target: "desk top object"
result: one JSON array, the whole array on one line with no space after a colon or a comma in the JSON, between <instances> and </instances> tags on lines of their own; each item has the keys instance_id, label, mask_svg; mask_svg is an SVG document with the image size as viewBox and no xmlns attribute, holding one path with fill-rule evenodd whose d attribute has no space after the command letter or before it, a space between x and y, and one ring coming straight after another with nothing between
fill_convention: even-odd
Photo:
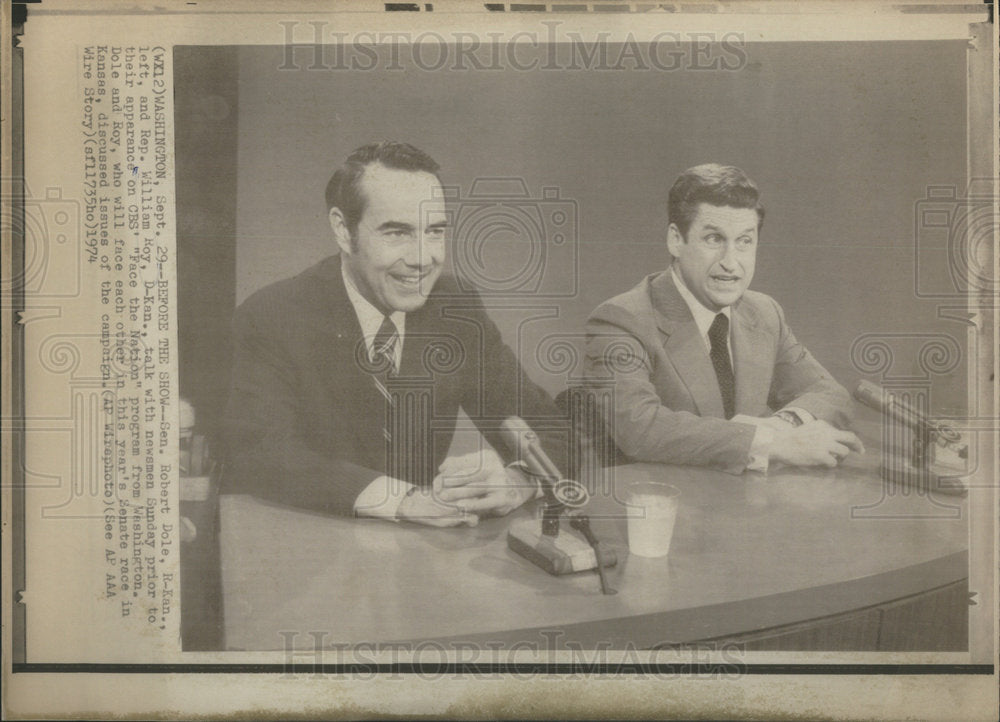
<instances>
[{"instance_id":1,"label":"desk top object","mask_svg":"<svg viewBox=\"0 0 1000 722\"><path fill-rule=\"evenodd\" d=\"M561 575L597 569L597 560L594 549L582 536L565 529L557 536L544 535L541 531L540 519L513 521L508 532L507 539L509 548L527 559L552 575ZM602 567L613 566L618 562L614 550L601 547L600 550Z\"/></svg>"},{"instance_id":2,"label":"desk top object","mask_svg":"<svg viewBox=\"0 0 1000 722\"><path fill-rule=\"evenodd\" d=\"M891 485L914 487L921 491L962 497L968 493L967 488L960 478L961 464L953 475L943 468L944 464L935 464L939 450L950 453L955 461L968 460L968 445L964 444L960 433L946 423L931 418L920 410L907 403L896 395L870 382L862 380L853 391L854 399L883 414L886 431L895 436L906 435L893 428L893 423L908 430L912 437L908 441L904 439L903 448L910 447L907 454L888 452L880 468L880 477Z\"/></svg>"},{"instance_id":3,"label":"desk top object","mask_svg":"<svg viewBox=\"0 0 1000 722\"><path fill-rule=\"evenodd\" d=\"M607 583L603 568L615 565L617 558L613 550L603 548L590 526L589 518L583 510L589 500L589 494L584 486L577 481L562 478L562 474L541 448L537 434L519 417L511 417L504 421L501 428L505 439L518 456L526 474L540 484L544 498L539 518L512 522L507 538L509 548L552 575L563 575L597 568L600 577L602 594L617 593ZM561 520L565 515L571 529L561 529Z\"/></svg>"}]
</instances>

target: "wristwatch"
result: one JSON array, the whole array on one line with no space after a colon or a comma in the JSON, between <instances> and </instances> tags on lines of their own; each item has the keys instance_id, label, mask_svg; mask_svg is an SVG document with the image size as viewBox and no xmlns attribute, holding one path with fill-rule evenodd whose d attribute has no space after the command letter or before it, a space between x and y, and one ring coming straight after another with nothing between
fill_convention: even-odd
<instances>
[{"instance_id":1,"label":"wristwatch","mask_svg":"<svg viewBox=\"0 0 1000 722\"><path fill-rule=\"evenodd\" d=\"M780 410L774 414L774 417L778 418L788 423L794 427L802 426L802 420L798 415L791 411L787 410Z\"/></svg>"}]
</instances>

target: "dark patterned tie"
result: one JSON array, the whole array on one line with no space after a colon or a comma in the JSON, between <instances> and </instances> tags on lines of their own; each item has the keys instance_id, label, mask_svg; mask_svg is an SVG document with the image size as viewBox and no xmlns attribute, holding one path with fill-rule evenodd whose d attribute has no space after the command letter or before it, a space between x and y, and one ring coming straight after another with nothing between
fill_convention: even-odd
<instances>
[{"instance_id":1,"label":"dark patterned tie","mask_svg":"<svg viewBox=\"0 0 1000 722\"><path fill-rule=\"evenodd\" d=\"M728 347L729 325L729 320L725 314L719 313L715 318L708 332L711 348L710 355L720 389L724 407L726 419L730 419L735 413L735 381Z\"/></svg>"},{"instance_id":2,"label":"dark patterned tie","mask_svg":"<svg viewBox=\"0 0 1000 722\"><path fill-rule=\"evenodd\" d=\"M395 348L399 338L398 330L390 317L385 316L373 341L372 362L377 369L384 370L391 373L395 371Z\"/></svg>"},{"instance_id":3,"label":"dark patterned tie","mask_svg":"<svg viewBox=\"0 0 1000 722\"><path fill-rule=\"evenodd\" d=\"M399 338L397 328L390 318L385 316L373 342L371 361L375 370L372 376L375 385L387 402L386 411L386 421L383 430L388 452L392 441L390 414L394 404L392 396L386 385L386 380L395 375L394 359L395 355L395 348Z\"/></svg>"}]
</instances>

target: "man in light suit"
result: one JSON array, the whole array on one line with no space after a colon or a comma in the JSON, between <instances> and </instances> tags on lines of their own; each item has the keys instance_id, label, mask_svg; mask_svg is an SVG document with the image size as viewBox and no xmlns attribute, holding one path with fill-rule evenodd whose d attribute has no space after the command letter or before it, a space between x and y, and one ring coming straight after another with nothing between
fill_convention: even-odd
<instances>
[{"instance_id":1,"label":"man in light suit","mask_svg":"<svg viewBox=\"0 0 1000 722\"><path fill-rule=\"evenodd\" d=\"M447 217L437 163L413 145L389 142L359 148L331 178L326 195L331 231L339 251L293 278L277 282L253 294L236 310L232 386L226 417L228 461L224 492L245 493L324 513L365 516L443 526L476 523L481 516L504 515L537 495L537 482L521 473L498 430L505 417L519 415L534 427L550 456L561 468L566 456L567 433L559 431L559 413L549 396L529 379L487 314L479 295L442 273L446 247ZM500 455L489 450L464 457L447 457L461 408Z\"/></svg>"},{"instance_id":2,"label":"man in light suit","mask_svg":"<svg viewBox=\"0 0 1000 722\"><path fill-rule=\"evenodd\" d=\"M587 322L587 373L592 382L613 386L614 404L607 420L618 448L633 460L717 467L732 473L767 469L771 463L807 466L835 466L851 451L864 452L860 440L845 428L852 407L849 395L793 336L780 306L767 295L746 290L753 276L759 234L764 216L756 186L739 168L708 164L686 170L669 192L667 245L672 261L667 270L645 277L636 287L598 306Z\"/></svg>"}]
</instances>

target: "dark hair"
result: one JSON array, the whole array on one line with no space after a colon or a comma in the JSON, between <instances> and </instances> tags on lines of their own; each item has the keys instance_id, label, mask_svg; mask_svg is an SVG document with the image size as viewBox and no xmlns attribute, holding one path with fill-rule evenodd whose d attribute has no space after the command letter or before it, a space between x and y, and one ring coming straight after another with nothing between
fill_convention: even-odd
<instances>
[{"instance_id":1,"label":"dark hair","mask_svg":"<svg viewBox=\"0 0 1000 722\"><path fill-rule=\"evenodd\" d=\"M717 164L704 164L687 169L679 176L669 191L668 202L668 222L675 225L685 238L698 209L699 204L704 203L717 206L755 209L758 216L758 231L762 226L765 212L759 201L759 193L757 187L743 171L733 166L724 166Z\"/></svg>"},{"instance_id":2,"label":"dark hair","mask_svg":"<svg viewBox=\"0 0 1000 722\"><path fill-rule=\"evenodd\" d=\"M439 164L423 151L409 144L391 141L384 141L363 146L350 153L344 164L331 177L326 188L325 197L328 211L336 206L343 214L347 228L353 240L359 222L367 205L367 199L361 191L360 182L367 166L378 163L393 169L428 172L438 177Z\"/></svg>"}]
</instances>

